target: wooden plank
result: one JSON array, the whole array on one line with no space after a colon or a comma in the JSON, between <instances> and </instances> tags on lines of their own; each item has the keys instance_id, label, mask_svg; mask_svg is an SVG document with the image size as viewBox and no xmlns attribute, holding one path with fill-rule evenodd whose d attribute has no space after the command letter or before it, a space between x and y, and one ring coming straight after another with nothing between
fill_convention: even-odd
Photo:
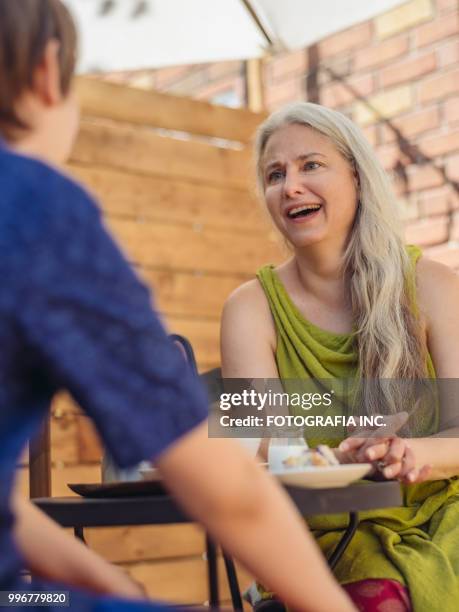
<instances>
[{"instance_id":1,"label":"wooden plank","mask_svg":"<svg viewBox=\"0 0 459 612\"><path fill-rule=\"evenodd\" d=\"M78 415L73 412L65 411L61 407L63 403L61 399L57 404L58 410L58 414L62 414L62 416L51 418L51 460L53 465L72 464L77 464L80 459L80 455L78 441Z\"/></svg>"},{"instance_id":2,"label":"wooden plank","mask_svg":"<svg viewBox=\"0 0 459 612\"><path fill-rule=\"evenodd\" d=\"M90 548L98 552L105 558L111 562L120 563L135 562L141 560L176 559L180 557L185 557L202 555L205 550L204 534L201 528L194 524L178 524L171 525L127 526L126 527L85 529L85 537Z\"/></svg>"},{"instance_id":3,"label":"wooden plank","mask_svg":"<svg viewBox=\"0 0 459 612\"><path fill-rule=\"evenodd\" d=\"M171 224L151 223L144 221L123 220L108 218L107 223L126 251L130 260L134 263L149 267L202 273L206 272L233 275L254 275L258 268L267 263L280 263L285 257L285 253L274 231L262 238L248 234L239 233L221 228L193 228Z\"/></svg>"},{"instance_id":4,"label":"wooden plank","mask_svg":"<svg viewBox=\"0 0 459 612\"><path fill-rule=\"evenodd\" d=\"M251 166L251 153L249 149L238 150L227 148L220 148L207 143L162 136L141 128L134 129L129 126L83 121L70 161L91 165L103 165L121 170L152 176L163 176L171 180L184 179L239 189L247 190L253 182Z\"/></svg>"},{"instance_id":5,"label":"wooden plank","mask_svg":"<svg viewBox=\"0 0 459 612\"><path fill-rule=\"evenodd\" d=\"M245 72L247 88L247 105L250 110L256 113L261 113L265 105L264 102L265 97L263 77L264 71L263 62L263 58L253 58L247 60L245 63Z\"/></svg>"},{"instance_id":6,"label":"wooden plank","mask_svg":"<svg viewBox=\"0 0 459 612\"><path fill-rule=\"evenodd\" d=\"M202 604L208 600L207 579L207 564L205 560L192 558L178 560L174 562L138 563L125 567L132 577L142 583L145 587L149 596L156 599L161 599L171 602L183 603ZM229 599L229 591L222 559L219 558L219 586L222 599ZM252 581L252 577L239 567L238 574L241 590L247 588Z\"/></svg>"},{"instance_id":7,"label":"wooden plank","mask_svg":"<svg viewBox=\"0 0 459 612\"><path fill-rule=\"evenodd\" d=\"M31 498L44 497L49 496L51 492L51 433L50 420L46 417L41 424L39 429L32 438L29 443L29 471L30 475L29 482L29 494Z\"/></svg>"},{"instance_id":8,"label":"wooden plank","mask_svg":"<svg viewBox=\"0 0 459 612\"><path fill-rule=\"evenodd\" d=\"M140 268L139 273L143 279L152 289L157 307L168 316L176 316L184 318L208 318L219 319L225 301L232 291L254 276L221 276L217 274L207 275L194 274L190 272L181 272L166 270L154 270L146 268Z\"/></svg>"},{"instance_id":9,"label":"wooden plank","mask_svg":"<svg viewBox=\"0 0 459 612\"><path fill-rule=\"evenodd\" d=\"M243 142L250 141L257 127L266 116L263 114L257 114L245 109L233 109L184 97L162 93L152 90L144 90L107 82L92 78L79 77L76 81L76 87L83 114L133 123L186 132L193 134L214 137Z\"/></svg>"},{"instance_id":10,"label":"wooden plank","mask_svg":"<svg viewBox=\"0 0 459 612\"><path fill-rule=\"evenodd\" d=\"M172 332L181 334L189 339L194 349L200 370L203 371L219 366L220 362L219 339L220 326L219 321L182 319L177 317L169 316L167 319L167 327Z\"/></svg>"},{"instance_id":11,"label":"wooden plank","mask_svg":"<svg viewBox=\"0 0 459 612\"><path fill-rule=\"evenodd\" d=\"M74 495L67 485L67 483L96 483L101 481L100 470L100 465L79 465L75 466L53 466L51 472L52 496L70 496ZM20 468L17 470L18 476L18 483L19 489L24 495L28 497L28 487L29 477L28 468Z\"/></svg>"},{"instance_id":12,"label":"wooden plank","mask_svg":"<svg viewBox=\"0 0 459 612\"><path fill-rule=\"evenodd\" d=\"M224 227L228 229L248 231L263 234L269 231L270 225L262 206L251 192L178 180L172 181L168 178L137 175L102 167L88 167L72 163L69 168L73 175L91 188L101 203L105 213L114 216L194 225Z\"/></svg>"},{"instance_id":13,"label":"wooden plank","mask_svg":"<svg viewBox=\"0 0 459 612\"><path fill-rule=\"evenodd\" d=\"M78 463L85 463L98 462L102 460L103 448L103 444L92 421L89 417L79 414L81 415L77 415L77 428L76 443L78 451Z\"/></svg>"}]
</instances>

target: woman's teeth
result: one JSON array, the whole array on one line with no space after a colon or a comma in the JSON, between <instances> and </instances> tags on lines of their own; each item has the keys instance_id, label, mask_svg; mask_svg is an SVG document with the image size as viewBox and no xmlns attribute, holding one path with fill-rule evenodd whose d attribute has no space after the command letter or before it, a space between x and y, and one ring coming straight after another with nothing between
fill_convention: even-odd
<instances>
[{"instance_id":1,"label":"woman's teeth","mask_svg":"<svg viewBox=\"0 0 459 612\"><path fill-rule=\"evenodd\" d=\"M292 219L302 216L306 216L314 212L318 211L321 207L321 205L317 205L313 206L299 206L292 209L288 212L287 216Z\"/></svg>"}]
</instances>

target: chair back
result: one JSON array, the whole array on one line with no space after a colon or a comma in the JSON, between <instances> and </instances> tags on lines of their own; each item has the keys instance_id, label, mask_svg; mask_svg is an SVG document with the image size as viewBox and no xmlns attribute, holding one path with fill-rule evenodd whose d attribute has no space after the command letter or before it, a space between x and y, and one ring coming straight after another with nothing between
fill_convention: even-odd
<instances>
[{"instance_id":1,"label":"chair back","mask_svg":"<svg viewBox=\"0 0 459 612\"><path fill-rule=\"evenodd\" d=\"M50 497L51 493L51 467L50 444L50 417L47 415L40 430L33 439L29 442L29 494L30 498Z\"/></svg>"}]
</instances>

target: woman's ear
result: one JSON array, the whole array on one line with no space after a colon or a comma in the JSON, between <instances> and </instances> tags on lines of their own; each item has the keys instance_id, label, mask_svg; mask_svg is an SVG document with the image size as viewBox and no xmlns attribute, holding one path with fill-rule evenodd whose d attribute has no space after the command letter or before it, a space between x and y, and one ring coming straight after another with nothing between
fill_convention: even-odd
<instances>
[{"instance_id":1,"label":"woman's ear","mask_svg":"<svg viewBox=\"0 0 459 612\"><path fill-rule=\"evenodd\" d=\"M59 54L60 43L55 39L50 39L46 44L42 59L36 68L33 78L33 93L38 96L41 102L46 106L53 106L60 103L63 98L63 94L61 90L61 78L58 54Z\"/></svg>"}]
</instances>

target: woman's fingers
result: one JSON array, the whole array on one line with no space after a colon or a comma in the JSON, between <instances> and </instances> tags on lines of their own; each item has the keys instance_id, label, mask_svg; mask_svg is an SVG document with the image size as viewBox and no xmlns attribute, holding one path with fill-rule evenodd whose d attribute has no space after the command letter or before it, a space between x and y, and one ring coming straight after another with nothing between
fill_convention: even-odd
<instances>
[{"instance_id":1,"label":"woman's fingers","mask_svg":"<svg viewBox=\"0 0 459 612\"><path fill-rule=\"evenodd\" d=\"M403 478L403 482L410 484L419 483L428 480L429 476L431 472L431 465L426 465L419 469L416 468L412 470Z\"/></svg>"},{"instance_id":2,"label":"woman's fingers","mask_svg":"<svg viewBox=\"0 0 459 612\"><path fill-rule=\"evenodd\" d=\"M416 459L411 448L407 444L403 465L403 469L400 475L402 481L408 484L410 484L422 482L428 479L432 469L430 465L425 465L419 468L416 464Z\"/></svg>"},{"instance_id":3,"label":"woman's fingers","mask_svg":"<svg viewBox=\"0 0 459 612\"><path fill-rule=\"evenodd\" d=\"M390 448L390 440L388 439L378 440L373 440L371 444L367 446L364 450L364 455L365 459L372 461L380 460L384 457L385 458Z\"/></svg>"},{"instance_id":4,"label":"woman's fingers","mask_svg":"<svg viewBox=\"0 0 459 612\"><path fill-rule=\"evenodd\" d=\"M349 437L340 443L339 448L340 451L345 452L354 451L361 447L368 440L366 438Z\"/></svg>"},{"instance_id":5,"label":"woman's fingers","mask_svg":"<svg viewBox=\"0 0 459 612\"><path fill-rule=\"evenodd\" d=\"M404 439L394 438L391 444L387 454L384 460L385 466L382 467L382 472L385 478L391 479L396 478L404 480L410 472L411 474L410 478L413 477L412 473L416 468L414 455ZM413 476L417 478L417 473Z\"/></svg>"},{"instance_id":6,"label":"woman's fingers","mask_svg":"<svg viewBox=\"0 0 459 612\"><path fill-rule=\"evenodd\" d=\"M408 464L406 464L406 456L407 446L405 440L395 437L389 440L385 448L386 452L382 453L382 445L372 447L367 453L370 459L378 461L378 466L384 477L389 479L399 477L414 467L414 461L410 456L408 459ZM377 450L377 452L371 452Z\"/></svg>"},{"instance_id":7,"label":"woman's fingers","mask_svg":"<svg viewBox=\"0 0 459 612\"><path fill-rule=\"evenodd\" d=\"M385 464L389 465L393 463L401 463L403 459L406 452L407 446L406 441L400 438L396 437L392 439L392 440L385 459Z\"/></svg>"},{"instance_id":8,"label":"woman's fingers","mask_svg":"<svg viewBox=\"0 0 459 612\"><path fill-rule=\"evenodd\" d=\"M415 472L417 477L417 469L415 457L413 452L410 446L405 442L405 453L403 459L403 468L400 474L400 478L407 479L409 474Z\"/></svg>"}]
</instances>

